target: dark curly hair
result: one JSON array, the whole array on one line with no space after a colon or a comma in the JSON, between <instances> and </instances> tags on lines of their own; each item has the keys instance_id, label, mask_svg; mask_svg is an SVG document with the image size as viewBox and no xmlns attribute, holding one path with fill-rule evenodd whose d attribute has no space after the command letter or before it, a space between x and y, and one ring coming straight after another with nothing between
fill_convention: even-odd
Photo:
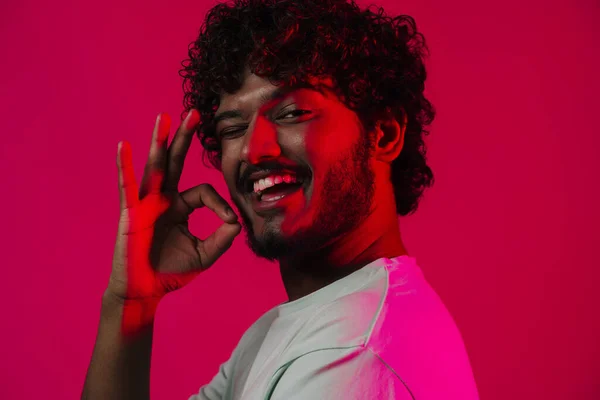
<instances>
[{"instance_id":1,"label":"dark curly hair","mask_svg":"<svg viewBox=\"0 0 600 400\"><path fill-rule=\"evenodd\" d=\"M197 39L189 45L189 59L183 60L180 74L184 79L184 112L194 107L200 112L201 120L196 132L211 163L217 169L221 168L221 145L216 135L213 119L223 92L234 93L241 88L245 67L257 75L268 78L273 84L298 85L307 82L309 77L328 76L332 78L336 91L346 106L356 112L365 130L370 133L378 118L389 113L401 123L407 119L403 150L391 166L397 213L405 216L416 211L420 197L425 189L433 184L433 172L426 162L425 127L431 123L435 114L433 106L424 95L424 84L426 77L424 58L428 52L423 34L418 32L414 19L406 14L390 18L381 7L372 12L370 5L364 11L352 0L234 0L232 4L226 3L218 4L208 12Z\"/></svg>"}]
</instances>

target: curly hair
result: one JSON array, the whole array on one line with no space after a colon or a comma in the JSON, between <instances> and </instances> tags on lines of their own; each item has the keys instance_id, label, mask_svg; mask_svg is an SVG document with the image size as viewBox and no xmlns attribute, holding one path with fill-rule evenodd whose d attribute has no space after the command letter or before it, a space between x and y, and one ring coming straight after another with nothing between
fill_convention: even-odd
<instances>
[{"instance_id":1,"label":"curly hair","mask_svg":"<svg viewBox=\"0 0 600 400\"><path fill-rule=\"evenodd\" d=\"M426 148L423 137L430 133L426 128L435 116L434 107L424 95L426 72L423 60L428 53L423 34L418 31L414 19L406 14L390 18L381 7L373 12L370 6L363 10L352 0L234 0L232 4L222 3L213 7L208 13L196 40L189 45L189 58L182 62L183 67L179 72L183 78L184 100L184 112L194 107L200 112L201 120L196 132L204 149L204 154L215 168L221 169L222 148L216 134L213 119L219 105L221 93L234 93L241 88L245 68L277 85L298 85L308 81L310 77L328 76L332 78L337 93L347 107L356 112L365 130L370 133L378 119L387 113L401 123L407 120L403 149L391 165L391 178L394 189L397 213L404 216L414 212L425 189L433 184L433 172L426 162Z\"/></svg>"}]
</instances>

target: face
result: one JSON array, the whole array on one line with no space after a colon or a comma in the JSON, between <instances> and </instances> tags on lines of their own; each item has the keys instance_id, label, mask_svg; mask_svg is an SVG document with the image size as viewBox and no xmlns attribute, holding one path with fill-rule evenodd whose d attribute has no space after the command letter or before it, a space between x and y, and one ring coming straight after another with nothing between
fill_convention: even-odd
<instances>
[{"instance_id":1,"label":"face","mask_svg":"<svg viewBox=\"0 0 600 400\"><path fill-rule=\"evenodd\" d=\"M241 216L249 246L256 255L271 260L278 260L310 253L322 248L348 232L368 215L374 193L374 176L369 162L370 152L369 141L355 113L344 105L331 90L325 88L321 91L305 88L287 89L272 84L266 79L247 73L242 87L237 93L223 95L215 117L218 121L216 127L222 146L222 169L231 197ZM331 87L330 79L310 82L324 85Z\"/></svg>"}]
</instances>

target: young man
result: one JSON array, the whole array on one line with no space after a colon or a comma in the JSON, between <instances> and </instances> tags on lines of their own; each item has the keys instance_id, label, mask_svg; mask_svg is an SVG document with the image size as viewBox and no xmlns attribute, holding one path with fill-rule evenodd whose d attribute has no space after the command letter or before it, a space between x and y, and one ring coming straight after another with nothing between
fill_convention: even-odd
<instances>
[{"instance_id":1,"label":"young man","mask_svg":"<svg viewBox=\"0 0 600 400\"><path fill-rule=\"evenodd\" d=\"M103 299L102 318L82 398L122 399L148 398L150 354L154 312L163 295L182 286L213 264L244 227L250 248L260 257L278 261L289 300L266 313L246 331L232 354L212 380L189 399L198 400L235 399L477 399L477 392L462 339L449 313L429 285L402 242L396 217L414 212L424 189L432 183L433 175L425 160L424 134L435 113L423 94L425 41L410 16L388 17L381 11L374 13L342 0L282 1L237 0L233 5L218 4L209 13L183 70L187 115L168 147L169 116L158 115L145 174L138 189L131 163L131 149L126 142L119 143L118 160L122 210L111 278ZM177 191L184 158L196 131L213 165L221 170L242 223L213 188L205 183L181 193ZM225 223L204 242L192 236L187 228L187 217L196 207L210 207Z\"/></svg>"}]
</instances>

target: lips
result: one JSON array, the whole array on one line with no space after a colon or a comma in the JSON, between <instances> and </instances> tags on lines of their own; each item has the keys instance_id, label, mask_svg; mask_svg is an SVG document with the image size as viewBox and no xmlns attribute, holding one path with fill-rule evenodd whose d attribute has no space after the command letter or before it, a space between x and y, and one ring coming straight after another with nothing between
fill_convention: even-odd
<instances>
[{"instance_id":1,"label":"lips","mask_svg":"<svg viewBox=\"0 0 600 400\"><path fill-rule=\"evenodd\" d=\"M258 172L255 172L246 176L242 179L240 184L238 188L241 193L248 195L252 195L252 192L256 192L255 183L263 180L279 176L280 177L284 177L285 175L289 175L298 181L303 182L309 179L310 175L305 173L288 169L265 169Z\"/></svg>"},{"instance_id":2,"label":"lips","mask_svg":"<svg viewBox=\"0 0 600 400\"><path fill-rule=\"evenodd\" d=\"M288 185L278 185L268 189L261 194L255 193L251 193L250 196L252 207L258 215L269 214L280 211L293 202L300 199L298 198L304 195L305 190L310 182L306 181L300 184Z\"/></svg>"},{"instance_id":3,"label":"lips","mask_svg":"<svg viewBox=\"0 0 600 400\"><path fill-rule=\"evenodd\" d=\"M262 202L266 202L275 201L283 197L292 193L301 188L302 183L295 183L297 184L292 184L278 185L271 187L258 194L258 200Z\"/></svg>"}]
</instances>

